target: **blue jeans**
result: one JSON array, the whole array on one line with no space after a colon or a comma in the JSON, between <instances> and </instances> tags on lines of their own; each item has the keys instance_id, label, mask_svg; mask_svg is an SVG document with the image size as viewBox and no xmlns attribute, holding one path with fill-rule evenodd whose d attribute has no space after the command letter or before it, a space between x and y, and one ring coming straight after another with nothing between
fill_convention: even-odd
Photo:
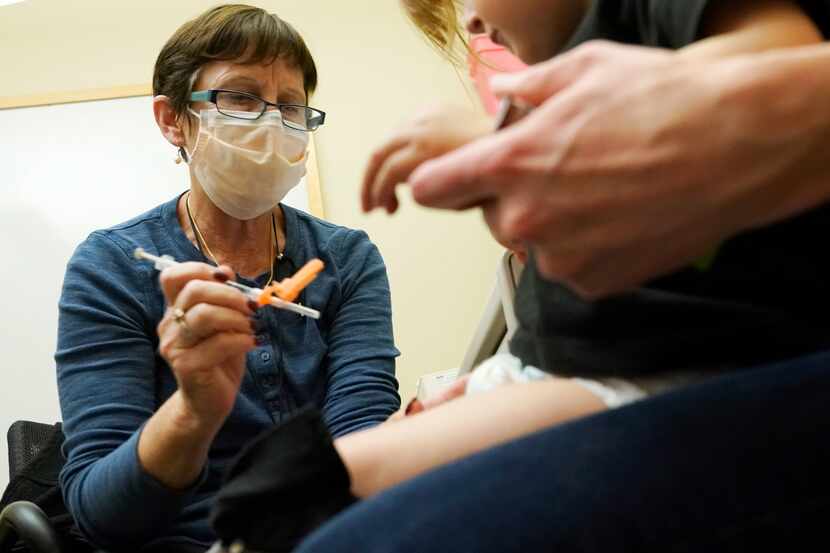
<instances>
[{"instance_id":1,"label":"blue jeans","mask_svg":"<svg viewBox=\"0 0 830 553\"><path fill-rule=\"evenodd\" d=\"M428 473L360 503L338 515L305 540L296 553L467 552L645 552L806 551L802 544L815 537L826 547L824 532L830 525L830 352L715 378L700 384L550 429L476 455Z\"/></svg>"}]
</instances>

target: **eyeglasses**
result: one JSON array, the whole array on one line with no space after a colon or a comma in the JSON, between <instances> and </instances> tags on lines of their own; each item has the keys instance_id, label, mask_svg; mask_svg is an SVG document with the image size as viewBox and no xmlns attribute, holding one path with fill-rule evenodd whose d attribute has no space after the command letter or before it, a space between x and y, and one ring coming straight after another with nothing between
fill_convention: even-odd
<instances>
[{"instance_id":1,"label":"eyeglasses","mask_svg":"<svg viewBox=\"0 0 830 553\"><path fill-rule=\"evenodd\" d=\"M271 103L253 94L223 89L210 89L210 90L191 92L190 100L194 102L209 102L215 104L219 112L227 116L240 119L251 120L259 119L270 106L274 107L281 113L283 122L286 127L301 131L311 132L317 130L325 121L326 114L322 111L302 105Z\"/></svg>"}]
</instances>

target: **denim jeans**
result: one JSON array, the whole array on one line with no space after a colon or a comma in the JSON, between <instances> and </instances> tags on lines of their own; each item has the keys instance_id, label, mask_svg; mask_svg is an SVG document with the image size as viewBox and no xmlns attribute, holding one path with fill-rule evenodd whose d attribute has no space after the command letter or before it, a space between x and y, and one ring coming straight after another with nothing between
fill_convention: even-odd
<instances>
[{"instance_id":1,"label":"denim jeans","mask_svg":"<svg viewBox=\"0 0 830 553\"><path fill-rule=\"evenodd\" d=\"M830 352L731 374L567 424L554 427L435 470L352 506L317 530L296 551L300 553L454 552L644 552L809 551L803 544L816 537L826 547L824 531L830 527Z\"/></svg>"}]
</instances>

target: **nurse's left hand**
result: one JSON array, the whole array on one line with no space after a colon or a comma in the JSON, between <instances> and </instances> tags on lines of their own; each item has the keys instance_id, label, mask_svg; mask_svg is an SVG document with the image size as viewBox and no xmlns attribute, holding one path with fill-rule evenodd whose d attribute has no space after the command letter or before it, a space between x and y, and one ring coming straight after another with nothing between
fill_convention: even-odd
<instances>
[{"instance_id":1,"label":"nurse's left hand","mask_svg":"<svg viewBox=\"0 0 830 553\"><path fill-rule=\"evenodd\" d=\"M378 148L373 153L366 170L362 187L362 207L365 213L377 208L385 208L390 215L398 209L398 202L395 192L397 185L406 182L413 171L424 162L442 155L471 142L491 131L493 123L486 114L468 109L451 106L439 106L425 110L397 131Z\"/></svg>"}]
</instances>

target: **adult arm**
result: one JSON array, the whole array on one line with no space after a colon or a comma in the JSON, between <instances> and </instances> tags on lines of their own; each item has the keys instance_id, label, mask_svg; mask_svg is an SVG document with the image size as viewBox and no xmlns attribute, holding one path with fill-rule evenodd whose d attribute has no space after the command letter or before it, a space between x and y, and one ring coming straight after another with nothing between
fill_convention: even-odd
<instances>
[{"instance_id":1,"label":"adult arm","mask_svg":"<svg viewBox=\"0 0 830 553\"><path fill-rule=\"evenodd\" d=\"M822 168L830 132L830 110L825 99L830 91L830 48L821 45L718 60L687 59L665 51L595 42L518 75L501 76L492 83L499 94L511 94L540 107L513 127L422 165L411 177L415 199L426 206L455 209L485 204L485 215L493 231L504 241L520 240L533 245L542 274L566 283L586 297L599 297L622 291L697 260L722 241L741 232L785 219L826 202L830 195L830 183Z\"/></svg>"},{"instance_id":2,"label":"adult arm","mask_svg":"<svg viewBox=\"0 0 830 553\"><path fill-rule=\"evenodd\" d=\"M322 411L327 425L332 435L337 436L379 424L387 420L401 405L395 375L395 358L400 354L394 345L390 289L384 262L378 250L364 232L343 230L332 237L331 246L337 260L337 271L341 281L341 298L327 335L328 352L326 357L327 391Z\"/></svg>"},{"instance_id":3,"label":"adult arm","mask_svg":"<svg viewBox=\"0 0 830 553\"><path fill-rule=\"evenodd\" d=\"M208 426L190 411L192 394L176 393L156 411L156 354L152 316L148 310L148 283L155 277L150 268L139 267L126 251L104 234L94 234L78 248L68 266L59 308L58 348L56 354L58 385L66 439L64 450L67 460L59 478L64 498L80 529L98 546L110 548L140 545L159 535L187 503L200 482L205 452L212 438ZM243 336L238 347L248 347ZM248 326L247 342L253 347Z\"/></svg>"}]
</instances>

